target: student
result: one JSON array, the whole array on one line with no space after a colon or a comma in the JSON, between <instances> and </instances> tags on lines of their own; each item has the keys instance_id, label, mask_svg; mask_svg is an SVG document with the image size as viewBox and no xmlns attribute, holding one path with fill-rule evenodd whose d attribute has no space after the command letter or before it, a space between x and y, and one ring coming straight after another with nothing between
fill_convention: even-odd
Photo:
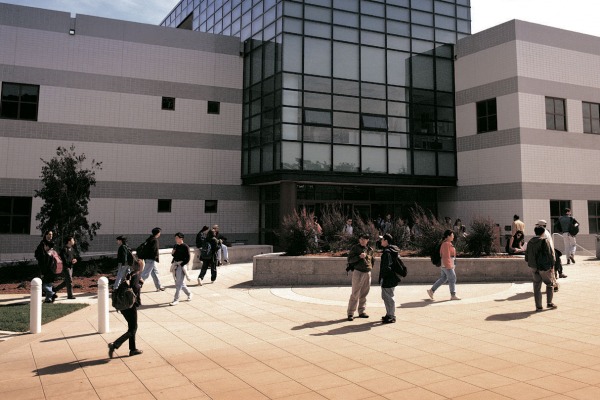
<instances>
[{"instance_id":1,"label":"student","mask_svg":"<svg viewBox=\"0 0 600 400\"><path fill-rule=\"evenodd\" d=\"M75 240L73 236L68 236L65 245L61 250L59 254L63 264L63 281L52 290L56 293L66 286L68 299L75 299L73 292L73 268L79 259L75 247Z\"/></svg>"},{"instance_id":2,"label":"student","mask_svg":"<svg viewBox=\"0 0 600 400\"><path fill-rule=\"evenodd\" d=\"M371 280L371 273L374 261L374 249L368 245L369 241L369 236L366 232L359 235L359 241L351 249L347 257L348 269L352 271L352 290L348 305L347 313L349 322L354 319L354 312L358 309L358 318L368 318L366 311L367 296L370 290Z\"/></svg>"},{"instance_id":3,"label":"student","mask_svg":"<svg viewBox=\"0 0 600 400\"><path fill-rule=\"evenodd\" d=\"M159 262L159 244L158 239L161 234L161 229L157 227L152 230L152 231L150 236L146 239L146 245L148 253L144 256L148 258L144 258L145 265L143 270L141 274L141 279L145 280L151 275L155 286L157 291L164 291L165 289L162 285L160 281L158 269L155 264Z\"/></svg>"},{"instance_id":4,"label":"student","mask_svg":"<svg viewBox=\"0 0 600 400\"><path fill-rule=\"evenodd\" d=\"M198 285L202 285L202 281L209 267L211 271L211 284L215 281L217 277L217 268L216 270L217 263L216 256L218 245L218 241L216 237L216 234L214 229L208 231L208 234L206 240L210 246L210 254L207 255L207 258L202 258L202 265L200 273L198 279Z\"/></svg>"},{"instance_id":5,"label":"student","mask_svg":"<svg viewBox=\"0 0 600 400\"><path fill-rule=\"evenodd\" d=\"M172 252L173 257L172 264L174 270L173 272L175 279L175 284L176 288L175 292L174 299L170 304L171 307L179 304L179 296L181 290L188 296L187 300L191 301L194 295L189 291L185 282L185 276L184 269L190 260L190 250L188 245L184 243L184 234L178 231L175 235L176 244Z\"/></svg>"},{"instance_id":6,"label":"student","mask_svg":"<svg viewBox=\"0 0 600 400\"><path fill-rule=\"evenodd\" d=\"M432 301L434 298L434 292L442 285L448 281L451 296L451 300L461 300L461 298L456 295L456 281L455 266L456 250L452 243L454 238L454 234L452 230L448 229L443 233L442 244L440 250L442 264L440 268L440 277L427 292Z\"/></svg>"},{"instance_id":7,"label":"student","mask_svg":"<svg viewBox=\"0 0 600 400\"><path fill-rule=\"evenodd\" d=\"M394 266L394 258L398 256L398 249L396 246L392 246L393 237L387 233L380 237L380 243L383 251L381 258L379 279L378 280L381 285L381 294L386 310L386 315L382 317L382 323L387 324L396 322L395 311L395 302L394 297L395 287L399 284L400 280L395 271Z\"/></svg>"},{"instance_id":8,"label":"student","mask_svg":"<svg viewBox=\"0 0 600 400\"><path fill-rule=\"evenodd\" d=\"M117 273L115 281L113 288L116 290L122 280L131 270L129 261L132 256L129 249L127 245L127 237L123 236L118 236L116 239L118 247L117 258Z\"/></svg>"},{"instance_id":9,"label":"student","mask_svg":"<svg viewBox=\"0 0 600 400\"><path fill-rule=\"evenodd\" d=\"M553 275L554 255L548 240L544 238L545 230L543 226L536 226L534 230L536 236L528 242L525 257L529 267L532 268L533 286L535 305L538 312L543 310L541 289L542 281L546 286L547 308L556 310L557 306L553 303L554 283L552 279Z\"/></svg>"}]
</instances>

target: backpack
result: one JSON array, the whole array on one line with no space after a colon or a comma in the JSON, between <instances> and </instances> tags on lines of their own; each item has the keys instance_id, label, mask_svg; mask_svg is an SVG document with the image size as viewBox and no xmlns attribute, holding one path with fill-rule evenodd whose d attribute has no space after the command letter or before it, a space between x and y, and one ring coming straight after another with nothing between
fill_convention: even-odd
<instances>
[{"instance_id":1,"label":"backpack","mask_svg":"<svg viewBox=\"0 0 600 400\"><path fill-rule=\"evenodd\" d=\"M441 267L442 262L441 261L441 253L440 255L441 249L441 242L435 246L434 252L431 255L431 263L437 267Z\"/></svg>"},{"instance_id":2,"label":"backpack","mask_svg":"<svg viewBox=\"0 0 600 400\"><path fill-rule=\"evenodd\" d=\"M112 292L112 305L116 310L121 311L133 307L137 298L133 290L129 285L128 281L122 281L118 288Z\"/></svg>"},{"instance_id":3,"label":"backpack","mask_svg":"<svg viewBox=\"0 0 600 400\"><path fill-rule=\"evenodd\" d=\"M202 246L200 252L200 259L204 261L209 261L213 259L213 255L212 246L210 240L205 240L202 244Z\"/></svg>"},{"instance_id":4,"label":"backpack","mask_svg":"<svg viewBox=\"0 0 600 400\"><path fill-rule=\"evenodd\" d=\"M571 216L571 223L568 232L571 236L576 236L579 232L579 225L577 221L573 218Z\"/></svg>"},{"instance_id":5,"label":"backpack","mask_svg":"<svg viewBox=\"0 0 600 400\"><path fill-rule=\"evenodd\" d=\"M398 275L403 278L407 276L407 268L397 253L393 259L393 263L392 270Z\"/></svg>"},{"instance_id":6,"label":"backpack","mask_svg":"<svg viewBox=\"0 0 600 400\"><path fill-rule=\"evenodd\" d=\"M59 255L55 250L51 249L48 253L48 254L51 258L51 262L52 264L50 268L53 273L56 274L61 274L63 270L63 264L62 260Z\"/></svg>"},{"instance_id":7,"label":"backpack","mask_svg":"<svg viewBox=\"0 0 600 400\"><path fill-rule=\"evenodd\" d=\"M145 241L136 248L136 253L138 258L141 259L145 259L152 258L154 257L149 257L149 246L147 241Z\"/></svg>"},{"instance_id":8,"label":"backpack","mask_svg":"<svg viewBox=\"0 0 600 400\"><path fill-rule=\"evenodd\" d=\"M196 247L200 249L201 248L203 243L206 239L207 238L203 237L201 230L200 232L198 232L195 239Z\"/></svg>"},{"instance_id":9,"label":"backpack","mask_svg":"<svg viewBox=\"0 0 600 400\"><path fill-rule=\"evenodd\" d=\"M536 260L535 258L537 269L541 271L547 271L554 267L554 262L552 258L550 246L548 241L545 238L542 244L542 248L536 255Z\"/></svg>"},{"instance_id":10,"label":"backpack","mask_svg":"<svg viewBox=\"0 0 600 400\"><path fill-rule=\"evenodd\" d=\"M128 266L132 266L138 262L139 260L139 258L131 252L131 251L128 246L125 246L126 256L126 263Z\"/></svg>"}]
</instances>

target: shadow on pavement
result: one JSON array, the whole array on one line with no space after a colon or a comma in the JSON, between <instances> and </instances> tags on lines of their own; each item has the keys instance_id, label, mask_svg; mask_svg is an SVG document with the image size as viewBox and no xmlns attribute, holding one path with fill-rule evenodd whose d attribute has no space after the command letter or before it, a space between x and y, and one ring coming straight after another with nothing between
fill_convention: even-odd
<instances>
[{"instance_id":1,"label":"shadow on pavement","mask_svg":"<svg viewBox=\"0 0 600 400\"><path fill-rule=\"evenodd\" d=\"M381 321L365 323L363 324L357 325L352 322L348 321L348 325L347 325L324 332L311 334L311 336L339 335L349 334L351 333L368 331L373 327L383 325Z\"/></svg>"},{"instance_id":2,"label":"shadow on pavement","mask_svg":"<svg viewBox=\"0 0 600 400\"><path fill-rule=\"evenodd\" d=\"M526 292L524 293L518 293L505 299L497 299L495 300L496 302L509 301L523 300L531 298L533 298L533 292Z\"/></svg>"},{"instance_id":3,"label":"shadow on pavement","mask_svg":"<svg viewBox=\"0 0 600 400\"><path fill-rule=\"evenodd\" d=\"M534 311L526 311L528 312L523 312L507 313L491 315L486 318L486 321L508 321L519 320L527 318L531 315L537 313Z\"/></svg>"},{"instance_id":4,"label":"shadow on pavement","mask_svg":"<svg viewBox=\"0 0 600 400\"><path fill-rule=\"evenodd\" d=\"M72 371L89 366L93 366L107 364L109 361L109 359L101 359L97 360L85 360L75 361L43 367L33 371L38 376L59 374L72 372Z\"/></svg>"},{"instance_id":5,"label":"shadow on pavement","mask_svg":"<svg viewBox=\"0 0 600 400\"><path fill-rule=\"evenodd\" d=\"M298 330L305 329L314 328L331 325L341 323L347 321L347 317L342 319L326 321L320 321L308 322L304 324L297 326L293 327L292 330Z\"/></svg>"}]
</instances>

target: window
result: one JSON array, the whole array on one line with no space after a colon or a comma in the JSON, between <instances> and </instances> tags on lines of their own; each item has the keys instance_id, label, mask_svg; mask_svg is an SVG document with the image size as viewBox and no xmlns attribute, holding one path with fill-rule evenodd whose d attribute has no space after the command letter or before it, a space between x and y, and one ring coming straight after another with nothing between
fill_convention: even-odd
<instances>
[{"instance_id":1,"label":"window","mask_svg":"<svg viewBox=\"0 0 600 400\"><path fill-rule=\"evenodd\" d=\"M331 126L332 122L332 112L328 111L309 109L304 109L304 124L308 125L325 126Z\"/></svg>"},{"instance_id":2,"label":"window","mask_svg":"<svg viewBox=\"0 0 600 400\"><path fill-rule=\"evenodd\" d=\"M588 201L588 207L589 229L589 234L600 234L600 201Z\"/></svg>"},{"instance_id":3,"label":"window","mask_svg":"<svg viewBox=\"0 0 600 400\"><path fill-rule=\"evenodd\" d=\"M156 210L160 213L170 213L171 211L172 200L170 199L159 199L158 202L158 210Z\"/></svg>"},{"instance_id":4,"label":"window","mask_svg":"<svg viewBox=\"0 0 600 400\"><path fill-rule=\"evenodd\" d=\"M387 131L388 128L387 123L387 119L385 116L377 115L373 115L361 114L361 129L368 130Z\"/></svg>"},{"instance_id":5,"label":"window","mask_svg":"<svg viewBox=\"0 0 600 400\"><path fill-rule=\"evenodd\" d=\"M566 131L566 119L565 100L557 98L545 97L546 117L546 129L551 130Z\"/></svg>"},{"instance_id":6,"label":"window","mask_svg":"<svg viewBox=\"0 0 600 400\"><path fill-rule=\"evenodd\" d=\"M171 97L162 97L162 109L165 110L175 110L175 98Z\"/></svg>"},{"instance_id":7,"label":"window","mask_svg":"<svg viewBox=\"0 0 600 400\"><path fill-rule=\"evenodd\" d=\"M600 134L600 104L590 103L586 102L582 102L584 133L589 133Z\"/></svg>"},{"instance_id":8,"label":"window","mask_svg":"<svg viewBox=\"0 0 600 400\"><path fill-rule=\"evenodd\" d=\"M13 83L2 83L0 114L0 118L15 119L37 121L38 111L39 85L32 85Z\"/></svg>"},{"instance_id":9,"label":"window","mask_svg":"<svg viewBox=\"0 0 600 400\"><path fill-rule=\"evenodd\" d=\"M545 228L553 233L554 233L554 225L560 216L562 216L565 208L571 208L571 200L550 200L550 207L551 221L549 221L549 225Z\"/></svg>"},{"instance_id":10,"label":"window","mask_svg":"<svg viewBox=\"0 0 600 400\"><path fill-rule=\"evenodd\" d=\"M220 102L214 101L208 101L207 112L209 114L220 114Z\"/></svg>"},{"instance_id":11,"label":"window","mask_svg":"<svg viewBox=\"0 0 600 400\"><path fill-rule=\"evenodd\" d=\"M205 200L205 208L204 212L207 213L217 213L218 205L218 200Z\"/></svg>"},{"instance_id":12,"label":"window","mask_svg":"<svg viewBox=\"0 0 600 400\"><path fill-rule=\"evenodd\" d=\"M0 197L0 234L30 234L30 229L32 198L30 197Z\"/></svg>"},{"instance_id":13,"label":"window","mask_svg":"<svg viewBox=\"0 0 600 400\"><path fill-rule=\"evenodd\" d=\"M476 104L477 118L477 133L483 133L497 130L497 117L496 98L475 103Z\"/></svg>"}]
</instances>

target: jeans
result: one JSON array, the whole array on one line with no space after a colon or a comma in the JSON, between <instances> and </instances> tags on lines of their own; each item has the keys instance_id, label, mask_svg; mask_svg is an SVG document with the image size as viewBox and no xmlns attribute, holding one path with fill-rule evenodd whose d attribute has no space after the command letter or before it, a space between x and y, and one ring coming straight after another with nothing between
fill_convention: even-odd
<instances>
[{"instance_id":1,"label":"jeans","mask_svg":"<svg viewBox=\"0 0 600 400\"><path fill-rule=\"evenodd\" d=\"M221 243L221 247L218 249L217 254L217 259L219 263L222 263L222 261L228 261L228 249L226 245L222 244Z\"/></svg>"},{"instance_id":2,"label":"jeans","mask_svg":"<svg viewBox=\"0 0 600 400\"><path fill-rule=\"evenodd\" d=\"M67 294L69 298L73 298L73 282L72 277L73 271L73 267L64 267L62 273L64 280L52 290L55 292L59 292L58 291L65 287L67 288Z\"/></svg>"},{"instance_id":3,"label":"jeans","mask_svg":"<svg viewBox=\"0 0 600 400\"><path fill-rule=\"evenodd\" d=\"M52 282L48 282L42 281L42 286L43 290L45 293L45 300L50 301L51 301L54 294Z\"/></svg>"},{"instance_id":4,"label":"jeans","mask_svg":"<svg viewBox=\"0 0 600 400\"><path fill-rule=\"evenodd\" d=\"M576 238L568 233L563 233L564 248L565 254L567 261L569 261L569 257L574 256L576 249Z\"/></svg>"},{"instance_id":5,"label":"jeans","mask_svg":"<svg viewBox=\"0 0 600 400\"><path fill-rule=\"evenodd\" d=\"M117 273L114 285L114 289L117 289L119 286L124 277L130 272L130 267L127 265L118 264L118 268Z\"/></svg>"},{"instance_id":6,"label":"jeans","mask_svg":"<svg viewBox=\"0 0 600 400\"><path fill-rule=\"evenodd\" d=\"M456 275L454 269L448 269L442 266L440 268L441 272L440 277L433 285L431 289L434 292L442 285L447 282L448 282L451 295L455 295L456 291Z\"/></svg>"},{"instance_id":7,"label":"jeans","mask_svg":"<svg viewBox=\"0 0 600 400\"><path fill-rule=\"evenodd\" d=\"M126 340L129 340L129 347L130 351L136 350L135 338L137 330L137 307L134 305L133 307L120 311L128 324L128 330L114 342L114 347L118 349Z\"/></svg>"},{"instance_id":8,"label":"jeans","mask_svg":"<svg viewBox=\"0 0 600 400\"><path fill-rule=\"evenodd\" d=\"M211 282L215 281L217 277L216 260L212 260L208 261L204 260L202 266L199 276L199 279L203 280L208 268L210 268L211 272Z\"/></svg>"},{"instance_id":9,"label":"jeans","mask_svg":"<svg viewBox=\"0 0 600 400\"><path fill-rule=\"evenodd\" d=\"M186 285L185 280L185 276L183 272L183 267L181 266L177 266L175 270L175 284L176 288L174 297L174 301L178 301L179 299L180 291L182 291L188 296L190 296L190 293Z\"/></svg>"},{"instance_id":10,"label":"jeans","mask_svg":"<svg viewBox=\"0 0 600 400\"><path fill-rule=\"evenodd\" d=\"M384 302L386 310L386 316L393 317L395 316L395 304L394 295L395 287L387 288L383 288L382 286L381 291L381 296Z\"/></svg>"},{"instance_id":11,"label":"jeans","mask_svg":"<svg viewBox=\"0 0 600 400\"><path fill-rule=\"evenodd\" d=\"M363 272L355 270L352 273L352 292L348 304L347 315L353 315L356 310L358 304L358 313L361 314L365 312L367 300L367 296L370 290L371 280L371 272Z\"/></svg>"},{"instance_id":12,"label":"jeans","mask_svg":"<svg viewBox=\"0 0 600 400\"><path fill-rule=\"evenodd\" d=\"M156 289L160 289L162 286L158 274L158 269L156 266L156 261L153 259L145 259L145 265L143 270L141 274L141 278L145 281L151 274Z\"/></svg>"},{"instance_id":13,"label":"jeans","mask_svg":"<svg viewBox=\"0 0 600 400\"><path fill-rule=\"evenodd\" d=\"M542 282L546 283L546 288L547 304L551 304L553 299L554 287L552 280L553 274L552 270L547 271L543 271L535 270L533 273L533 285L535 304L538 309L542 308L542 295L541 290Z\"/></svg>"}]
</instances>

